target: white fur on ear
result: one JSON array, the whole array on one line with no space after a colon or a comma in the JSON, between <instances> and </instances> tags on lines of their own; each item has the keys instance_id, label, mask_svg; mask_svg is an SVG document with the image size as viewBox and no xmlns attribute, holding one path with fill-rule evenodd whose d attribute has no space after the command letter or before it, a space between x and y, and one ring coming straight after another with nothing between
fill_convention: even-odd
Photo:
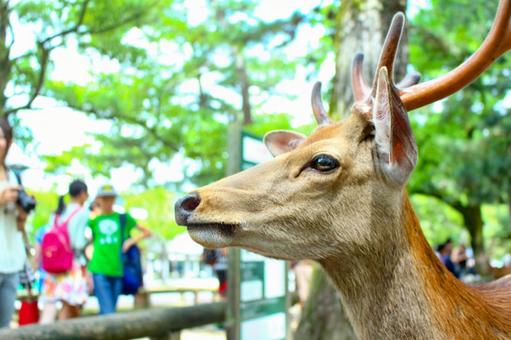
<instances>
[{"instance_id":1,"label":"white fur on ear","mask_svg":"<svg viewBox=\"0 0 511 340\"><path fill-rule=\"evenodd\" d=\"M290 151L294 149L303 142L306 138L306 136L302 134L290 131L280 130L276 130L268 133L264 136L264 142L266 146L270 152L274 157L279 155Z\"/></svg>"},{"instance_id":2,"label":"white fur on ear","mask_svg":"<svg viewBox=\"0 0 511 340\"><path fill-rule=\"evenodd\" d=\"M375 127L375 144L380 166L386 176L392 182L399 185L404 185L415 167L417 159L417 146L409 122L407 113L395 89L389 80L387 68L383 67L378 71L377 88L373 106L372 117L373 123Z\"/></svg>"}]
</instances>

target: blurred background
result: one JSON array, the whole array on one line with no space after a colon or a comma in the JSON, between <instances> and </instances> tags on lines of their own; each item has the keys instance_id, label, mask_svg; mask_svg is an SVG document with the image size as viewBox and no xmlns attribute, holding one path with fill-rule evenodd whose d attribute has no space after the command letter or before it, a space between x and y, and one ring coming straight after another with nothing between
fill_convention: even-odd
<instances>
[{"instance_id":1,"label":"blurred background","mask_svg":"<svg viewBox=\"0 0 511 340\"><path fill-rule=\"evenodd\" d=\"M153 230L154 236L142 243L145 287L170 291L150 298L153 305L187 305L215 300L217 283L212 267L204 262L203 249L188 238L185 228L175 226L172 203L183 193L225 176L228 159L227 129L235 120L242 123L244 131L258 137L273 129L290 129L309 134L315 127L310 106L310 92L315 81L323 81L323 96L332 117L339 119L348 113L351 100L350 65L355 52L362 50L366 55L366 80L370 79L391 16L398 10L405 11L408 21L400 55L399 75L412 71L420 72L423 80L434 78L458 65L480 45L490 27L498 3L479 0L342 0L43 0L1 0L0 5L0 111L13 122L17 136L7 162L27 165L23 178L26 189L37 198L38 206L27 227L31 238L47 223L59 194L64 194L71 179L84 178L93 192L100 184L110 181L122 195L116 204ZM484 75L464 90L443 101L409 113L419 148L419 162L408 188L428 240L434 248L450 239L455 249L463 245L473 265L480 264L471 274L487 277L501 276L511 264L511 175L511 125L509 84L511 61L508 55L499 59ZM310 324L322 323L319 306L313 316L306 308L290 318L301 332L296 338L338 339L350 326L336 321L325 322L322 333L311 333ZM321 286L329 284L318 271L308 303L313 306L323 299L315 293L335 294ZM225 337L225 331L209 326L199 338ZM194 286L199 292L176 293L169 289ZM127 308L133 303L131 297L123 297L119 303ZM295 290L295 276L291 271L289 289ZM96 309L93 299L86 308Z\"/></svg>"}]
</instances>

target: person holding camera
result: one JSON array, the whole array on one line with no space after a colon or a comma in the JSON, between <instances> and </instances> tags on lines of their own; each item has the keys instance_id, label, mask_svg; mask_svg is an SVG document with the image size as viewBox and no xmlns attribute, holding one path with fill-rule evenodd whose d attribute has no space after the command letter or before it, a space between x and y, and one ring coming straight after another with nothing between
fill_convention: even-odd
<instances>
[{"instance_id":1,"label":"person holding camera","mask_svg":"<svg viewBox=\"0 0 511 340\"><path fill-rule=\"evenodd\" d=\"M16 175L6 167L5 162L6 156L12 143L13 135L12 129L5 116L0 119L0 328L8 327L12 318L16 296L16 292L19 280L18 274L24 267L26 260L26 256L23 238L23 233L27 216L27 212L23 210L18 202L19 196L21 189L17 182Z\"/></svg>"},{"instance_id":2,"label":"person holding camera","mask_svg":"<svg viewBox=\"0 0 511 340\"><path fill-rule=\"evenodd\" d=\"M89 211L85 203L88 198L88 189L86 184L81 180L73 180L69 186L68 193L71 201L66 206L64 196L59 197L57 209L54 214L50 219L48 226L52 229L59 225L65 227L69 240L70 245L74 254L69 270L61 273L57 273L47 272L43 285L42 300L44 304L43 312L39 322L43 324L54 322L57 312L57 302L61 301L62 305L59 315L59 320L64 320L74 318L79 316L81 307L86 301L88 297L87 276L84 255L84 250L87 243L85 236L85 231L89 217ZM40 250L44 252L44 239Z\"/></svg>"}]
</instances>

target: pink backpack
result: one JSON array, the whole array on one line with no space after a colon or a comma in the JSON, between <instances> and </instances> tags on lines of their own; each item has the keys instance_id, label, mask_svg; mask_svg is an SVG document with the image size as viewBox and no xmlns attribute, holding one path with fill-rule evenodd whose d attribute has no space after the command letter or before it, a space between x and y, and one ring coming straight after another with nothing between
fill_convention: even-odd
<instances>
[{"instance_id":1,"label":"pink backpack","mask_svg":"<svg viewBox=\"0 0 511 340\"><path fill-rule=\"evenodd\" d=\"M54 224L52 228L44 234L41 244L41 264L43 269L49 273L56 274L68 272L72 267L74 255L70 240L68 229L68 222L79 212L80 208L77 208L63 223L59 224L59 215L55 215Z\"/></svg>"}]
</instances>

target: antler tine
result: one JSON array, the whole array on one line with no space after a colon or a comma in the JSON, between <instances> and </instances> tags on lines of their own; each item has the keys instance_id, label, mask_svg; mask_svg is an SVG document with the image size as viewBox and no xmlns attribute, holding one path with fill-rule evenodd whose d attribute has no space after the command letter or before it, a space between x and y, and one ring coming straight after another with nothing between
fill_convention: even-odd
<instances>
[{"instance_id":1,"label":"antler tine","mask_svg":"<svg viewBox=\"0 0 511 340\"><path fill-rule=\"evenodd\" d=\"M386 67L388 71L389 79L393 85L393 67L395 59L396 54L399 44L404 26L405 20L404 13L399 12L394 15L392 20L386 37L384 42L377 66L373 83L372 92L373 97L376 91L377 77L378 72L382 67Z\"/></svg>"},{"instance_id":2,"label":"antler tine","mask_svg":"<svg viewBox=\"0 0 511 340\"><path fill-rule=\"evenodd\" d=\"M511 7L511 0L500 0L496 16L491 29L486 38L479 49L464 62L453 70L442 76L433 80L413 86L401 92L401 99L407 110L411 110L419 108L446 97L460 90L476 79L482 72L488 68L495 59L511 48L511 29L510 25Z\"/></svg>"},{"instance_id":3,"label":"antler tine","mask_svg":"<svg viewBox=\"0 0 511 340\"><path fill-rule=\"evenodd\" d=\"M358 52L355 56L353 60L352 67L352 85L354 98L356 102L361 101L367 98L370 93L371 89L367 86L363 78L363 63L364 57L363 53Z\"/></svg>"},{"instance_id":4,"label":"antler tine","mask_svg":"<svg viewBox=\"0 0 511 340\"><path fill-rule=\"evenodd\" d=\"M319 125L323 125L328 124L331 122L328 116L326 111L323 106L321 96L321 82L316 82L313 87L311 101L312 105L312 109L317 122Z\"/></svg>"},{"instance_id":5,"label":"antler tine","mask_svg":"<svg viewBox=\"0 0 511 340\"><path fill-rule=\"evenodd\" d=\"M421 77L419 73L413 72L414 73L409 73L396 85L401 91L401 89L405 89L411 86L415 85L419 83Z\"/></svg>"}]
</instances>

